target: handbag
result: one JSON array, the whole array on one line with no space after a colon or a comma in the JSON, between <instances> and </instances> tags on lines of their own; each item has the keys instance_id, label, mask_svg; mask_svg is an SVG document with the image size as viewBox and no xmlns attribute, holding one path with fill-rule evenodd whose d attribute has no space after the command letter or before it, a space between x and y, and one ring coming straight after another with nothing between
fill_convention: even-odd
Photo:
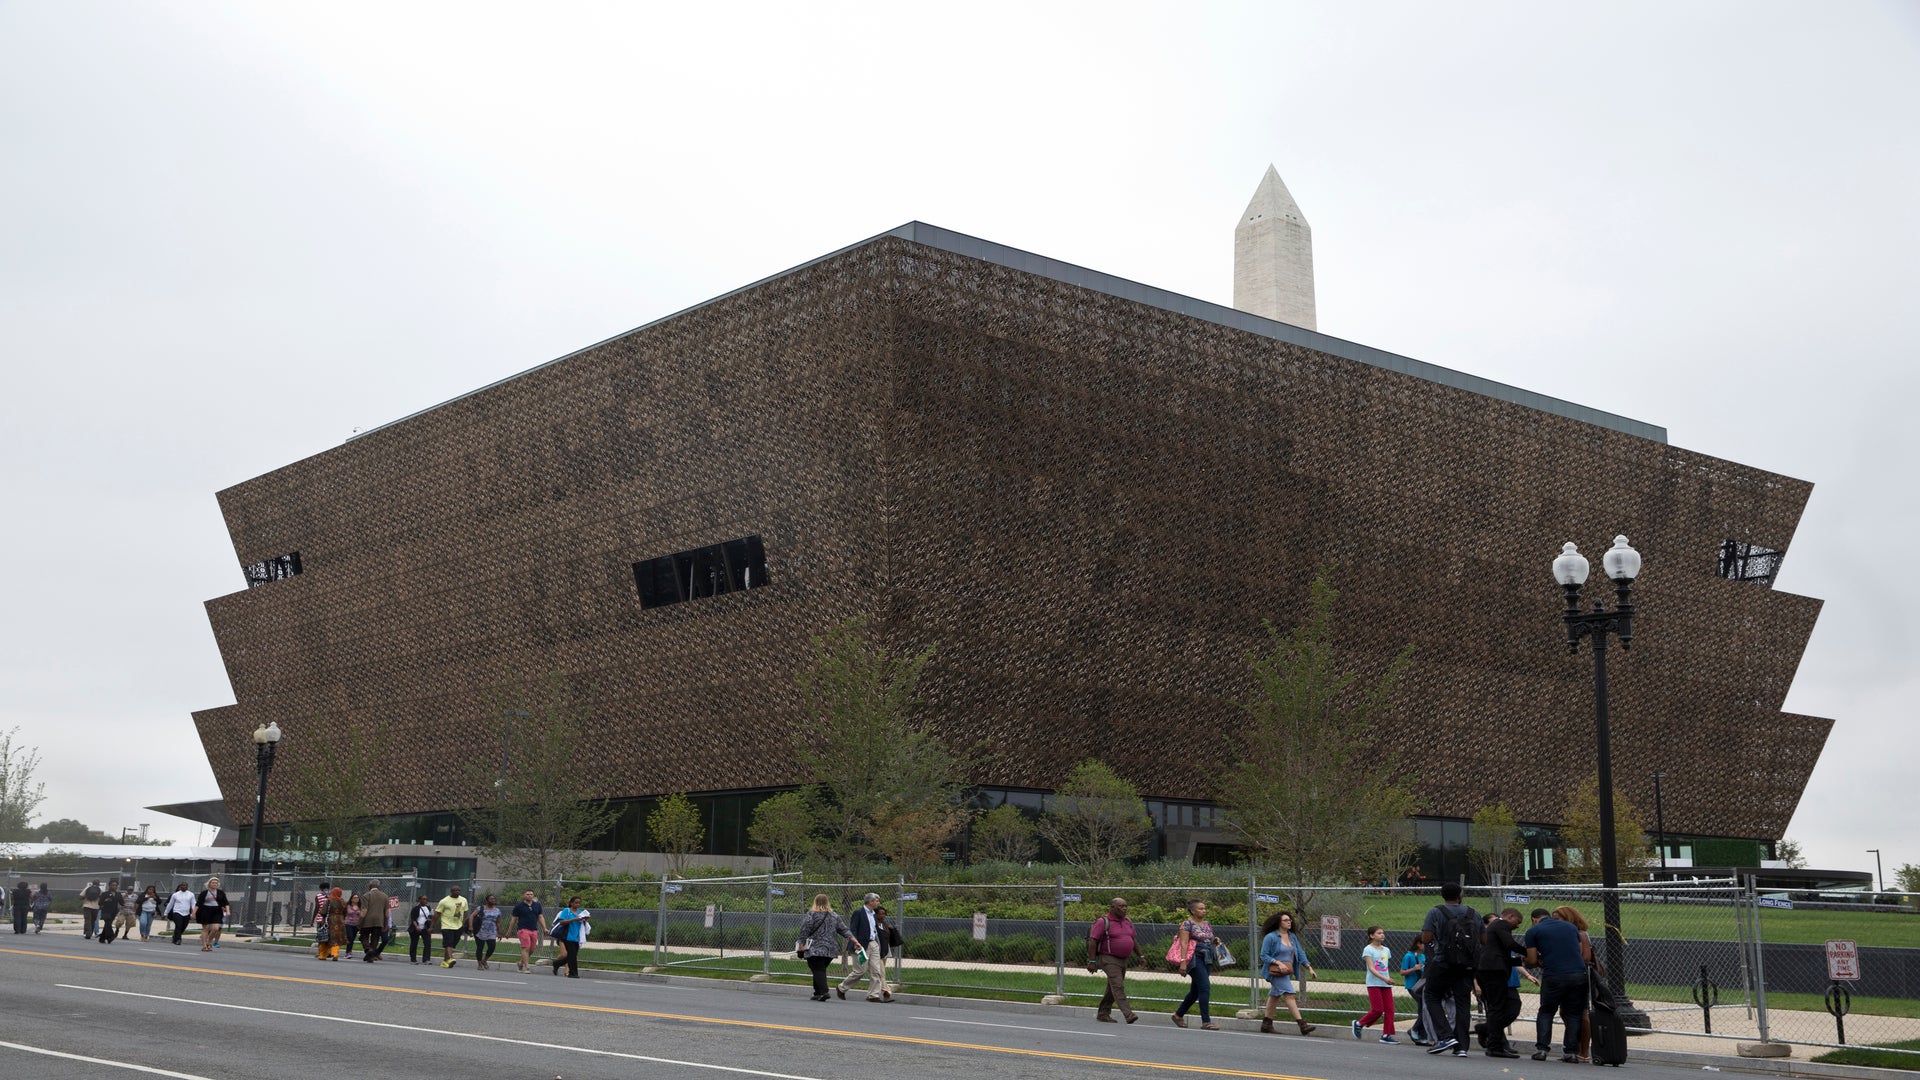
<instances>
[{"instance_id":1,"label":"handbag","mask_svg":"<svg viewBox=\"0 0 1920 1080\"><path fill-rule=\"evenodd\" d=\"M1232 966L1235 962L1235 958L1225 943L1216 939L1214 946L1214 962L1211 966L1223 968Z\"/></svg>"},{"instance_id":2,"label":"handbag","mask_svg":"<svg viewBox=\"0 0 1920 1080\"><path fill-rule=\"evenodd\" d=\"M1166 955L1167 961L1176 966L1188 962L1192 954L1192 950L1183 953L1180 946L1180 941L1177 936L1170 945ZM1197 941L1192 942L1197 945Z\"/></svg>"},{"instance_id":3,"label":"handbag","mask_svg":"<svg viewBox=\"0 0 1920 1080\"><path fill-rule=\"evenodd\" d=\"M890 947L897 948L903 945L904 940L898 928L890 925L886 927L887 933L887 941Z\"/></svg>"},{"instance_id":4,"label":"handbag","mask_svg":"<svg viewBox=\"0 0 1920 1080\"><path fill-rule=\"evenodd\" d=\"M1269 977L1280 977L1291 976L1293 972L1293 965L1290 961L1275 960L1268 962L1267 971Z\"/></svg>"}]
</instances>

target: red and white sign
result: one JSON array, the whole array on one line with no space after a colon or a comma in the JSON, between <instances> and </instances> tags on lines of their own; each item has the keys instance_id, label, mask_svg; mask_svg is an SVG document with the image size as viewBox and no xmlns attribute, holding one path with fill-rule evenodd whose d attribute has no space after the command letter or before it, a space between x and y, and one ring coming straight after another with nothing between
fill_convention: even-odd
<instances>
[{"instance_id":1,"label":"red and white sign","mask_svg":"<svg viewBox=\"0 0 1920 1080\"><path fill-rule=\"evenodd\" d=\"M1321 944L1324 949L1336 949L1340 947L1341 935L1341 921L1339 916L1321 916L1320 922Z\"/></svg>"},{"instance_id":2,"label":"red and white sign","mask_svg":"<svg viewBox=\"0 0 1920 1080\"><path fill-rule=\"evenodd\" d=\"M1826 956L1828 976L1831 981L1858 981L1861 977L1859 955L1855 940L1828 940L1826 944Z\"/></svg>"},{"instance_id":3,"label":"red and white sign","mask_svg":"<svg viewBox=\"0 0 1920 1080\"><path fill-rule=\"evenodd\" d=\"M972 936L974 940L982 941L986 940L987 922L987 916L983 913L974 913L973 918Z\"/></svg>"}]
</instances>

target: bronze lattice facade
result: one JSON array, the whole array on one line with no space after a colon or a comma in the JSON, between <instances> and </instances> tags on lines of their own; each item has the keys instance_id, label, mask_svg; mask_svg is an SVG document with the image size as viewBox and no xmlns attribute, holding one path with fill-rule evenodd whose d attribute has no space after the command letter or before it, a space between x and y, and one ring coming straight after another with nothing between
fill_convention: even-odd
<instances>
[{"instance_id":1,"label":"bronze lattice facade","mask_svg":"<svg viewBox=\"0 0 1920 1080\"><path fill-rule=\"evenodd\" d=\"M891 645L939 648L924 687L930 710L985 784L1050 790L1074 761L1096 751L1154 796L1207 799L1203 752L1234 726L1261 620L1297 617L1316 564L1337 565L1341 632L1355 665L1375 665L1408 640L1418 651L1389 734L1409 755L1429 815L1463 818L1497 797L1527 821L1556 822L1568 792L1592 771L1591 660L1567 655L1549 562L1569 537L1593 555L1619 530L1645 554L1634 648L1612 666L1614 770L1630 799L1651 807L1650 772L1665 770L1665 828L1675 834L1777 838L1789 820L1832 722L1781 711L1820 603L1727 569L1729 541L1762 559L1787 550L1810 484L1671 446L1659 429L930 228L912 224L416 415L219 493L249 588L207 604L237 704L194 714L230 814L251 817L251 729L268 721L332 738L380 724L412 745L458 746L487 715L486 688L553 670L596 690L600 708L581 760L607 797L779 787L800 781L784 751L811 638L839 619L865 613ZM643 608L634 564L753 536L763 545L765 587ZM379 810L402 815L482 803L489 796L409 754L389 759L378 779ZM1490 775L1486 756L1533 761L1525 777Z\"/></svg>"}]
</instances>

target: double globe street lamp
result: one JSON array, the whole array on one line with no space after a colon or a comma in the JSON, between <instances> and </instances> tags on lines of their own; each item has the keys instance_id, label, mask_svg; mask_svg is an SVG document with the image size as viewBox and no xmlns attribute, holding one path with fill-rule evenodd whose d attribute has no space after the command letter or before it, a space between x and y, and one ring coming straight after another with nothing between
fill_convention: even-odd
<instances>
[{"instance_id":1,"label":"double globe street lamp","mask_svg":"<svg viewBox=\"0 0 1920 1080\"><path fill-rule=\"evenodd\" d=\"M1632 587L1641 567L1641 557L1620 534L1603 556L1603 569L1616 588L1616 606L1609 612L1601 600L1592 601L1592 611L1581 611L1581 590L1587 580L1590 566L1571 541L1553 562L1553 576L1563 589L1565 604L1564 620L1569 653L1578 653L1581 638L1591 637L1594 660L1601 860L1607 984L1615 999L1617 1015L1630 1027L1648 1027L1651 1018L1633 1006L1625 990L1624 951L1621 922L1608 711L1607 646L1609 635L1618 637L1622 650L1629 648L1632 640Z\"/></svg>"},{"instance_id":2,"label":"double globe street lamp","mask_svg":"<svg viewBox=\"0 0 1920 1080\"><path fill-rule=\"evenodd\" d=\"M252 736L255 744L258 782L252 829L245 922L241 928L242 933L259 936L262 932L255 914L255 907L260 870L264 821L264 802L269 774L273 766L277 747L284 734L275 722L255 728Z\"/></svg>"}]
</instances>

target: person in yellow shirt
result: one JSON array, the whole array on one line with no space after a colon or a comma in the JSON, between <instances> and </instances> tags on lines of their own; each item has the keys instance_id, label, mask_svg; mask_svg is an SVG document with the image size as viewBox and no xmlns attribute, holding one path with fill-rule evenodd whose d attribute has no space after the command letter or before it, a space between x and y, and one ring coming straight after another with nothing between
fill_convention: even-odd
<instances>
[{"instance_id":1,"label":"person in yellow shirt","mask_svg":"<svg viewBox=\"0 0 1920 1080\"><path fill-rule=\"evenodd\" d=\"M460 895L460 886L454 885L449 887L449 894L434 907L438 918L443 947L443 968L452 968L457 962L456 950L460 942L469 909L468 901Z\"/></svg>"}]
</instances>

